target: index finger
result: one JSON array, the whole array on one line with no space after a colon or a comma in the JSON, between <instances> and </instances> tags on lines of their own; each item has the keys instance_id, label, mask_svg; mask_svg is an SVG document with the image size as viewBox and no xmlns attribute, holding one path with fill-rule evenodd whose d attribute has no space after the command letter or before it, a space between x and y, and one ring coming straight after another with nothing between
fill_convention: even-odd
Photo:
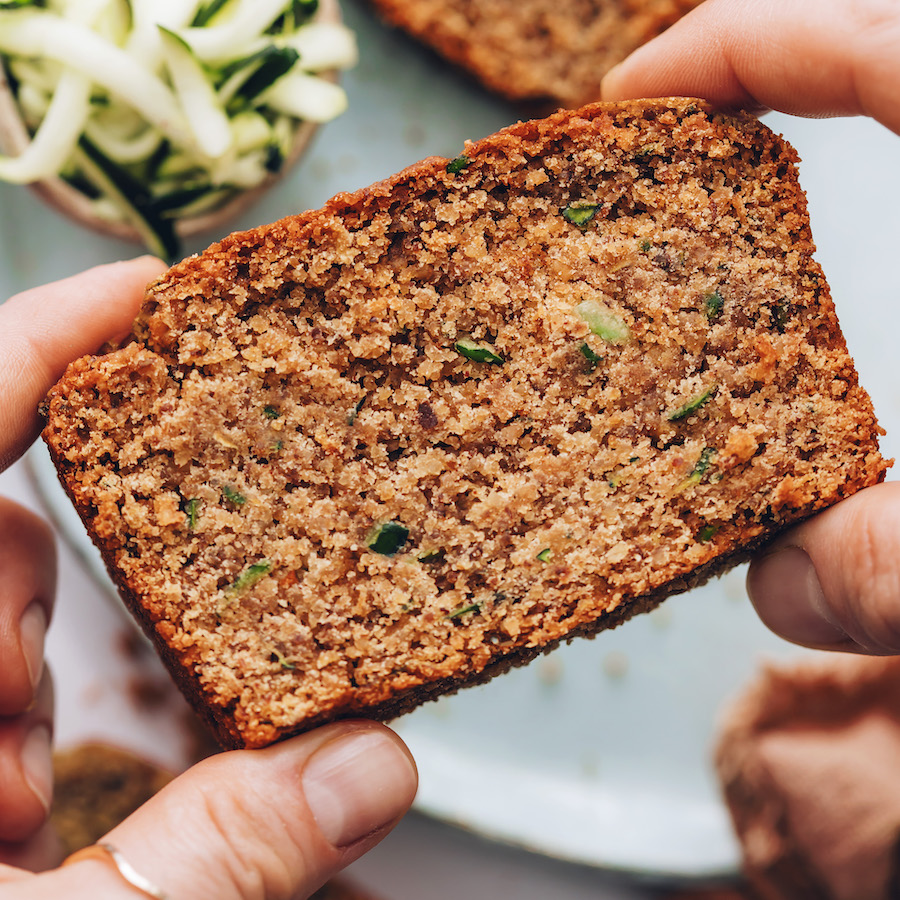
<instances>
[{"instance_id":1,"label":"index finger","mask_svg":"<svg viewBox=\"0 0 900 900\"><path fill-rule=\"evenodd\" d=\"M62 374L67 364L80 356L94 352L105 342L120 337L127 332L136 314L147 283L164 270L164 265L152 256L96 267L78 275L17 294L0 307L0 430L0 472L16 460L39 431L38 405L49 389Z\"/></svg>"},{"instance_id":2,"label":"index finger","mask_svg":"<svg viewBox=\"0 0 900 900\"><path fill-rule=\"evenodd\" d=\"M803 116L868 115L900 134L900 98L895 87L900 81L900 4L887 0L707 0L656 39L642 47L607 75L602 87L603 100L679 95L705 98L721 108L772 109Z\"/></svg>"}]
</instances>

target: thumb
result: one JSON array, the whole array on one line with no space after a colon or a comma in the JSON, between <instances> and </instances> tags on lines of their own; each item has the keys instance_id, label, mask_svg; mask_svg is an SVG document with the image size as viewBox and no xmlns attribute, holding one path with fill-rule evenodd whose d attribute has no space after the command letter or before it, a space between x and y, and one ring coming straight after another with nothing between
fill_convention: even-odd
<instances>
[{"instance_id":1,"label":"thumb","mask_svg":"<svg viewBox=\"0 0 900 900\"><path fill-rule=\"evenodd\" d=\"M307 897L325 881L380 841L400 819L414 799L417 781L415 766L402 741L386 727L365 720L335 724L263 750L230 752L209 758L183 774L103 839L117 849L132 868L176 900L300 900ZM65 897L69 900L132 900L137 893L106 860L91 857L31 880L29 900Z\"/></svg>"},{"instance_id":2,"label":"thumb","mask_svg":"<svg viewBox=\"0 0 900 900\"><path fill-rule=\"evenodd\" d=\"M811 647L884 655L900 653L900 484L889 483L869 488L814 517L781 537L765 555L753 562L748 573L748 592L761 618L774 632L791 641Z\"/></svg>"}]
</instances>

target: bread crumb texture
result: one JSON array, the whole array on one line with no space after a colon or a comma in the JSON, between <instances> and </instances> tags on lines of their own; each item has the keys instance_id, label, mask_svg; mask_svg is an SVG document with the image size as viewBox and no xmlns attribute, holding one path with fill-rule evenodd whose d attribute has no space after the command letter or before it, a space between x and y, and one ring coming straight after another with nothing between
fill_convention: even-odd
<instances>
[{"instance_id":1,"label":"bread crumb texture","mask_svg":"<svg viewBox=\"0 0 900 900\"><path fill-rule=\"evenodd\" d=\"M793 150L753 117L724 117L697 101L676 99L595 106L517 125L467 147L457 160L430 159L362 192L338 196L324 208L234 236L177 265L150 288L130 342L113 353L75 361L47 400L46 439L65 485L122 591L188 696L230 745L258 746L343 715L393 716L430 697L488 677L575 635L606 628L731 565L782 527L884 477L877 424L846 349L813 247Z\"/></svg>"},{"instance_id":2,"label":"bread crumb texture","mask_svg":"<svg viewBox=\"0 0 900 900\"><path fill-rule=\"evenodd\" d=\"M702 0L370 0L383 18L413 35L453 63L465 69L488 88L512 100L574 107L600 99L600 82L608 70L698 5Z\"/></svg>"}]
</instances>

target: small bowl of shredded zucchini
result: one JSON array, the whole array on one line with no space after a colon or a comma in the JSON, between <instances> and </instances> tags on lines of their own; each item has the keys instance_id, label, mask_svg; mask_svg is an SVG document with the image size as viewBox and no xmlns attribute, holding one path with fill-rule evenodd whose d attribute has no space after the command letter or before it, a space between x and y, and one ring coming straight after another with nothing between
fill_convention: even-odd
<instances>
[{"instance_id":1,"label":"small bowl of shredded zucchini","mask_svg":"<svg viewBox=\"0 0 900 900\"><path fill-rule=\"evenodd\" d=\"M298 159L318 125L341 115L348 103L335 75L356 62L355 36L341 23L336 0L0 0L0 143L8 155L0 156L0 180L33 186L43 198L68 215L100 232L143 242L150 251L169 261L180 256L180 239L214 227L241 211Z\"/></svg>"}]
</instances>

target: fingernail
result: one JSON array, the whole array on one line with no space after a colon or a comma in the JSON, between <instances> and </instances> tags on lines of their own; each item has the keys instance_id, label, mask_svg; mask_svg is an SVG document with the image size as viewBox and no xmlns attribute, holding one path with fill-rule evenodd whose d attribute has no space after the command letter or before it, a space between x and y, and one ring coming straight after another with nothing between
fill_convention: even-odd
<instances>
[{"instance_id":1,"label":"fingernail","mask_svg":"<svg viewBox=\"0 0 900 900\"><path fill-rule=\"evenodd\" d=\"M353 843L385 826L405 812L415 795L417 776L411 760L398 744L387 735L377 731L360 731L344 735L328 742L314 752L303 769L302 780L307 803L324 837L335 847L343 847Z\"/></svg>"},{"instance_id":2,"label":"fingernail","mask_svg":"<svg viewBox=\"0 0 900 900\"><path fill-rule=\"evenodd\" d=\"M53 781L51 747L51 732L49 727L45 725L37 725L27 736L24 742L21 755L21 762L24 776L28 785L47 811L49 811L52 799L52 791Z\"/></svg>"},{"instance_id":3,"label":"fingernail","mask_svg":"<svg viewBox=\"0 0 900 900\"><path fill-rule=\"evenodd\" d=\"M20 645L32 687L36 691L42 677L44 661L44 644L47 627L47 618L43 607L40 603L34 602L27 607L20 620Z\"/></svg>"},{"instance_id":4,"label":"fingernail","mask_svg":"<svg viewBox=\"0 0 900 900\"><path fill-rule=\"evenodd\" d=\"M831 647L848 643L849 637L839 626L830 620L828 606L812 560L805 551L798 547L786 547L752 563L747 578L747 589L756 610L767 626L777 634L793 642L818 647Z\"/></svg>"}]
</instances>

